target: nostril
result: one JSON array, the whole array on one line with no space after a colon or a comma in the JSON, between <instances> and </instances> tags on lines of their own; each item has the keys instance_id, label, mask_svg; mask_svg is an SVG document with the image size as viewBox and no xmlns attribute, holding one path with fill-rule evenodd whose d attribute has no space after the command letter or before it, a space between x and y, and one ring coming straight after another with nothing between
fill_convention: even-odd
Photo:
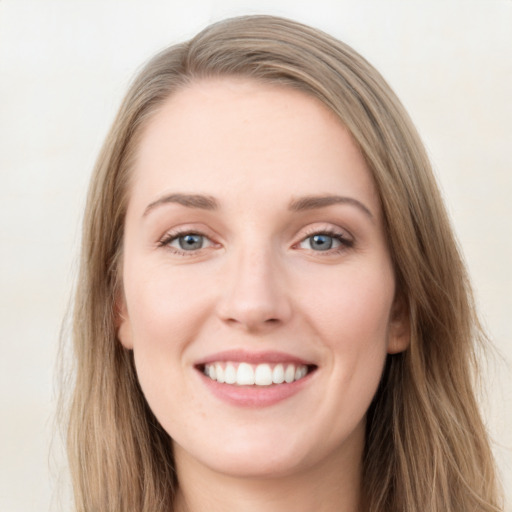
<instances>
[{"instance_id":1,"label":"nostril","mask_svg":"<svg viewBox=\"0 0 512 512\"><path fill-rule=\"evenodd\" d=\"M234 327L237 326L244 328L250 331L274 327L278 327L284 320L267 311L267 312L255 309L245 309L240 308L235 314L225 315L223 321Z\"/></svg>"}]
</instances>

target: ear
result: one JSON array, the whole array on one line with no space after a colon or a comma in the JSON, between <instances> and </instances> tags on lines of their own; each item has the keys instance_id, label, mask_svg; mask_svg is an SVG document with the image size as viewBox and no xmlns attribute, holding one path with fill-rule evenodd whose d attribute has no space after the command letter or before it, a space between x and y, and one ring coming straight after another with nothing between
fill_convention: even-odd
<instances>
[{"instance_id":1,"label":"ear","mask_svg":"<svg viewBox=\"0 0 512 512\"><path fill-rule=\"evenodd\" d=\"M394 354L402 352L408 348L410 341L410 318L408 305L406 299L402 293L398 293L394 301L391 312L388 337L388 343L387 350L388 354Z\"/></svg>"},{"instance_id":2,"label":"ear","mask_svg":"<svg viewBox=\"0 0 512 512\"><path fill-rule=\"evenodd\" d=\"M124 294L121 290L117 295L115 303L115 323L117 338L125 348L130 350L133 349L133 338L131 324L125 300Z\"/></svg>"}]
</instances>

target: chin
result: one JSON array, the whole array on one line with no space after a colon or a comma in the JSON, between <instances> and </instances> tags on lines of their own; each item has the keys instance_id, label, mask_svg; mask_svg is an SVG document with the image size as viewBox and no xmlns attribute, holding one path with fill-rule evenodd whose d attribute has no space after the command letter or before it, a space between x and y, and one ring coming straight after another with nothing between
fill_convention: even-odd
<instances>
[{"instance_id":1,"label":"chin","mask_svg":"<svg viewBox=\"0 0 512 512\"><path fill-rule=\"evenodd\" d=\"M238 439L219 439L215 446L200 446L196 445L190 450L175 443L174 448L177 466L184 459L207 468L217 473L240 478L255 479L285 477L292 474L308 464L308 460L314 457L308 457L308 450L303 443L277 440L272 436L261 434L250 440L246 438Z\"/></svg>"},{"instance_id":2,"label":"chin","mask_svg":"<svg viewBox=\"0 0 512 512\"><path fill-rule=\"evenodd\" d=\"M210 468L216 472L231 477L251 479L283 478L298 472L302 469L302 464L298 457L281 453L277 456L266 456L259 454L238 454L231 456L227 456L221 461L213 461Z\"/></svg>"}]
</instances>

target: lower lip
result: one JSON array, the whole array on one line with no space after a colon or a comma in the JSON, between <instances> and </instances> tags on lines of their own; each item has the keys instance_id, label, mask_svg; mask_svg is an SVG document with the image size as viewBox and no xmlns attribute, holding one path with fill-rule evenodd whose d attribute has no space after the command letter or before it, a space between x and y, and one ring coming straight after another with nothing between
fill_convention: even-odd
<instances>
[{"instance_id":1,"label":"lower lip","mask_svg":"<svg viewBox=\"0 0 512 512\"><path fill-rule=\"evenodd\" d=\"M229 404L241 407L267 407L279 403L296 394L304 388L309 382L313 372L300 379L291 383L275 384L268 386L241 386L219 383L200 373L202 380L207 387L216 397Z\"/></svg>"}]
</instances>

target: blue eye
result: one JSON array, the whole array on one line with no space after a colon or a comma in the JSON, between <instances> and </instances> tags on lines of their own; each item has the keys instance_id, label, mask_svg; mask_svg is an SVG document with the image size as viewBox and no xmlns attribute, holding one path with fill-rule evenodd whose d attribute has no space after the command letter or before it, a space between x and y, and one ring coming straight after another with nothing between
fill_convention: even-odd
<instances>
[{"instance_id":1,"label":"blue eye","mask_svg":"<svg viewBox=\"0 0 512 512\"><path fill-rule=\"evenodd\" d=\"M209 240L203 235L198 234L194 233L185 233L185 234L173 237L167 240L163 241L162 245L166 245L175 249L191 252L192 251L196 251L202 249L208 245Z\"/></svg>"},{"instance_id":2,"label":"blue eye","mask_svg":"<svg viewBox=\"0 0 512 512\"><path fill-rule=\"evenodd\" d=\"M343 246L350 246L351 244L350 240L345 240L342 235L334 234L322 233L318 233L304 239L299 246L304 249L307 249L315 251L328 251L332 249L337 249Z\"/></svg>"},{"instance_id":3,"label":"blue eye","mask_svg":"<svg viewBox=\"0 0 512 512\"><path fill-rule=\"evenodd\" d=\"M320 234L309 237L309 242L311 249L316 250L323 251L331 249L335 241L332 236L327 235L323 234Z\"/></svg>"},{"instance_id":4,"label":"blue eye","mask_svg":"<svg viewBox=\"0 0 512 512\"><path fill-rule=\"evenodd\" d=\"M187 234L182 236L178 237L178 242L181 249L186 250L195 250L199 249L203 247L204 239L203 235L191 234Z\"/></svg>"}]
</instances>

